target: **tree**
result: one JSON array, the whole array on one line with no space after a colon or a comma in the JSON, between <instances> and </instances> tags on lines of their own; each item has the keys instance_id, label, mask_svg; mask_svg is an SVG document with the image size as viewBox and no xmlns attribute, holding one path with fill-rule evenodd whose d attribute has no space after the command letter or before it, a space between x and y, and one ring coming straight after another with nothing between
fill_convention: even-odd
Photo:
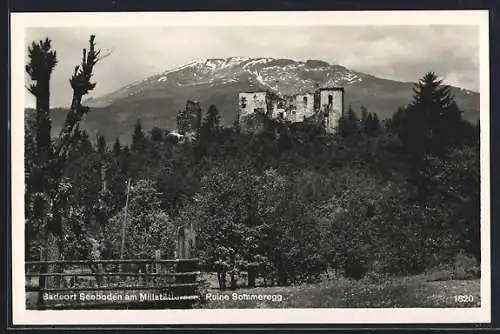
<instances>
[{"instance_id":1,"label":"tree","mask_svg":"<svg viewBox=\"0 0 500 334\"><path fill-rule=\"evenodd\" d=\"M145 138L145 136L141 123L140 119L139 118L136 122L132 138L132 143L131 148L132 152L136 152L140 151L143 146Z\"/></svg>"},{"instance_id":2,"label":"tree","mask_svg":"<svg viewBox=\"0 0 500 334\"><path fill-rule=\"evenodd\" d=\"M426 117L431 121L430 123L434 125L438 123L437 121L445 108L449 106L453 102L454 98L451 94L450 87L446 85L442 85L442 80L440 80L434 72L427 72L415 85L413 89L413 99L410 105L414 106L427 107L428 109L422 112L426 113Z\"/></svg>"},{"instance_id":3,"label":"tree","mask_svg":"<svg viewBox=\"0 0 500 334\"><path fill-rule=\"evenodd\" d=\"M27 192L33 194L26 204L28 208L27 212L33 212L35 216L28 216L28 224L37 224L36 228L27 231L37 230L43 237L48 260L59 260L63 245L62 235L63 231L62 217L66 208L68 195L72 187L68 180L63 177L64 167L68 159L68 155L80 135L79 123L84 115L89 112L89 108L81 105L82 97L95 88L96 84L91 82L94 67L101 58L100 51L95 49L95 36L91 34L88 51L84 48L81 65L75 67L70 83L73 90L72 102L64 124L59 135L52 140L50 134L51 122L49 114L50 108L50 78L57 61L56 52L51 49L51 41L47 39L38 43L33 42L28 49L29 62L26 66L26 71L33 82L28 89L36 98L35 144L37 153L33 166L28 166L30 178L26 180ZM57 280L49 278L49 286L57 285ZM59 269L51 265L48 270L52 272ZM35 209L31 210L32 205Z\"/></svg>"},{"instance_id":4,"label":"tree","mask_svg":"<svg viewBox=\"0 0 500 334\"><path fill-rule=\"evenodd\" d=\"M340 120L339 123L339 130L341 135L345 137L351 136L358 132L359 128L359 121L351 106L349 106L348 109L347 115L343 115Z\"/></svg>"},{"instance_id":5,"label":"tree","mask_svg":"<svg viewBox=\"0 0 500 334\"><path fill-rule=\"evenodd\" d=\"M375 112L373 115L373 124L372 126L373 132L372 132L375 136L379 134L381 128L381 124L377 114Z\"/></svg>"},{"instance_id":6,"label":"tree","mask_svg":"<svg viewBox=\"0 0 500 334\"><path fill-rule=\"evenodd\" d=\"M118 137L117 136L114 144L113 147L113 154L115 157L119 157L121 153L121 145L120 141Z\"/></svg>"},{"instance_id":7,"label":"tree","mask_svg":"<svg viewBox=\"0 0 500 334\"><path fill-rule=\"evenodd\" d=\"M367 118L365 122L365 129L364 129L366 134L373 137L377 136L380 132L381 126L379 119L376 113L373 114L369 113Z\"/></svg>"},{"instance_id":8,"label":"tree","mask_svg":"<svg viewBox=\"0 0 500 334\"><path fill-rule=\"evenodd\" d=\"M268 285L277 280L282 285L312 280L324 269L324 259L319 255L319 232L315 227L315 222L307 213L303 205L295 201L288 180L273 169L267 169L261 174L253 169L242 170L233 165L229 169L215 168L203 177L200 191L180 215L179 220L193 222L198 232L198 245L199 255L205 262L206 269L218 271L221 289L225 287L226 278L228 274L233 288L239 275L246 270L249 264L256 264L261 270Z\"/></svg>"},{"instance_id":9,"label":"tree","mask_svg":"<svg viewBox=\"0 0 500 334\"><path fill-rule=\"evenodd\" d=\"M156 142L159 142L163 140L163 132L160 128L155 126L151 130L151 139Z\"/></svg>"},{"instance_id":10,"label":"tree","mask_svg":"<svg viewBox=\"0 0 500 334\"><path fill-rule=\"evenodd\" d=\"M425 266L425 262L429 254L428 250L425 246L426 240L422 237L423 225L427 222L420 206L408 204L405 197L406 187L405 183L399 184L392 181L384 181L366 169L349 166L338 170L329 181L332 184L328 199L316 202L314 215L317 217L320 233L322 252L327 257L332 268L343 273L347 276L357 279L361 278L369 271L397 274L420 272Z\"/></svg>"},{"instance_id":11,"label":"tree","mask_svg":"<svg viewBox=\"0 0 500 334\"><path fill-rule=\"evenodd\" d=\"M361 125L364 126L366 121L368 117L368 112L366 107L364 106L362 106L360 107L361 111Z\"/></svg>"},{"instance_id":12,"label":"tree","mask_svg":"<svg viewBox=\"0 0 500 334\"><path fill-rule=\"evenodd\" d=\"M220 129L220 122L221 118L219 114L219 112L216 106L214 105L210 105L205 119L203 124L206 128L212 135L216 135Z\"/></svg>"},{"instance_id":13,"label":"tree","mask_svg":"<svg viewBox=\"0 0 500 334\"><path fill-rule=\"evenodd\" d=\"M448 233L435 237L439 246L444 248L441 252L451 257L459 251L463 250L480 260L480 164L478 147L466 147L462 148L455 148L447 152L445 156L438 156L426 155L420 181L426 188L422 189L422 201L425 205L434 209L437 217L442 218L435 221L434 230L448 231Z\"/></svg>"},{"instance_id":14,"label":"tree","mask_svg":"<svg viewBox=\"0 0 500 334\"><path fill-rule=\"evenodd\" d=\"M198 139L199 146L197 150L197 154L203 155L207 148L206 144L212 141L217 138L220 133L222 129L220 122L221 118L218 111L217 107L214 105L210 105L205 118L203 121L198 134L199 140Z\"/></svg>"},{"instance_id":15,"label":"tree","mask_svg":"<svg viewBox=\"0 0 500 334\"><path fill-rule=\"evenodd\" d=\"M28 49L29 62L26 66L26 71L33 83L29 86L28 91L36 97L36 110L33 118L27 122L27 127L33 131L26 132L33 135L27 143L31 142L33 150L26 153L33 153L32 158L27 166L26 192L27 196L26 207L28 229L26 237L28 245L37 238L36 234L41 233L53 240L57 237L49 236L54 229L52 222L47 219L50 208L50 200L47 193L53 186L48 177L44 177L44 173L49 169L49 165L52 158L52 144L50 134L51 130L50 109L50 78L57 61L56 52L52 50L51 42L48 38L44 41L33 42ZM44 243L43 236L39 242ZM47 233L43 233L45 229L48 229Z\"/></svg>"},{"instance_id":16,"label":"tree","mask_svg":"<svg viewBox=\"0 0 500 334\"><path fill-rule=\"evenodd\" d=\"M455 133L456 129L461 127L461 114L455 102L449 86L443 85L441 81L434 72L428 72L415 84L413 98L410 104L403 113L394 116L398 118L392 120L406 149L415 156L420 157L426 152L430 150L437 152L445 152L449 146L453 144L457 139Z\"/></svg>"},{"instance_id":17,"label":"tree","mask_svg":"<svg viewBox=\"0 0 500 334\"><path fill-rule=\"evenodd\" d=\"M104 156L106 152L107 148L105 137L101 135L98 135L97 138L97 152L102 156Z\"/></svg>"},{"instance_id":18,"label":"tree","mask_svg":"<svg viewBox=\"0 0 500 334\"><path fill-rule=\"evenodd\" d=\"M148 180L137 180L131 187L125 236L125 258L154 258L156 250L161 250L165 257L173 257L175 248L175 236L176 230L170 217L165 211L161 209L161 198L162 194L158 191L155 182ZM119 258L121 247L121 231L126 212L122 211L110 220L106 228L106 233L109 237L112 248L112 253L114 258Z\"/></svg>"}]
</instances>

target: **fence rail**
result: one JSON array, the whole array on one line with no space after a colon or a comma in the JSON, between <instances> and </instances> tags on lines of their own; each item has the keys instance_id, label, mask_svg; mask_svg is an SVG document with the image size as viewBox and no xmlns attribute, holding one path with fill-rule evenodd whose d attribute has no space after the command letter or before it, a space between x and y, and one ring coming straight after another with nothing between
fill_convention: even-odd
<instances>
[{"instance_id":1,"label":"fence rail","mask_svg":"<svg viewBox=\"0 0 500 334\"><path fill-rule=\"evenodd\" d=\"M39 269L34 272L25 272L27 283L25 289L26 293L35 294L35 305L26 305L36 309L119 309L126 308L130 309L143 308L190 308L195 301L200 299L197 278L200 273L197 269L199 260L195 258L189 259L157 259L96 260L70 260L48 261L26 261L24 266ZM132 292L136 293L143 291L150 293L169 293L173 298L167 302L149 301L136 302L132 301L112 303L105 301L88 304L75 302L67 303L49 303L42 296L47 293L96 292L96 291L104 293L114 291ZM104 273L101 266L97 271L95 266L108 264L120 265L125 264L136 264L136 268L127 268L128 272L124 272L121 265L117 272L108 270ZM81 280L77 282L77 277L93 277L96 281L84 281L83 283L93 283L92 286L84 286L80 285ZM58 272L46 272L50 265L58 268ZM139 284L131 285L131 279L140 279ZM37 278L38 285L28 284L32 280ZM125 278L118 282L111 282L112 276L116 279ZM64 267L72 267L69 272L64 272ZM144 269L145 264L152 264ZM147 272L136 272L142 269ZM68 277L73 280L68 283ZM147 284L143 284L150 278ZM54 284L54 280L60 283ZM89 268L93 272L88 272Z\"/></svg>"},{"instance_id":2,"label":"fence rail","mask_svg":"<svg viewBox=\"0 0 500 334\"><path fill-rule=\"evenodd\" d=\"M113 260L68 260L46 261L26 261L24 265L51 265L58 264L62 265L67 264L114 264L139 263L158 263L162 264L167 263L175 264L180 263L186 263L193 262L198 263L199 259L195 258L190 259L157 259L159 260L151 259L135 259Z\"/></svg>"},{"instance_id":3,"label":"fence rail","mask_svg":"<svg viewBox=\"0 0 500 334\"><path fill-rule=\"evenodd\" d=\"M178 272L156 273L137 273L133 272L121 273L117 272L97 273L82 273L84 272L76 273L26 273L25 276L28 277L58 277L56 276L65 277L76 276L81 277L90 276L88 277L103 276L120 276L143 277L165 277L188 276L196 276L200 274L199 270L194 272Z\"/></svg>"},{"instance_id":4,"label":"fence rail","mask_svg":"<svg viewBox=\"0 0 500 334\"><path fill-rule=\"evenodd\" d=\"M32 287L26 286L26 292L60 292L83 291L106 291L129 290L160 290L165 290L173 288L186 287L197 287L199 283L181 283L177 284L172 284L160 286L151 287L143 286L129 286L91 287L85 287L63 288L44 288Z\"/></svg>"}]
</instances>

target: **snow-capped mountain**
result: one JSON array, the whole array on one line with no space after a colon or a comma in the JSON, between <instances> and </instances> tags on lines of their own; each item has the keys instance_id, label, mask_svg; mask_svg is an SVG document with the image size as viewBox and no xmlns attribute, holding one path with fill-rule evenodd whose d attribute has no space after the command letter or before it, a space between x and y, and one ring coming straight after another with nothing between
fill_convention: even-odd
<instances>
[{"instance_id":1,"label":"snow-capped mountain","mask_svg":"<svg viewBox=\"0 0 500 334\"><path fill-rule=\"evenodd\" d=\"M177 68L168 70L160 74L129 85L113 93L88 102L89 106L104 107L125 100L145 98L150 95L156 97L162 94L167 97L174 90L190 87L199 87L203 86L207 88L224 85L239 86L246 89L269 89L281 94L292 94L303 91L311 91L320 86L346 86L363 80L363 75L341 66L331 65L323 61L311 60L303 62L286 59L260 58L231 57L226 59L200 59Z\"/></svg>"},{"instance_id":2,"label":"snow-capped mountain","mask_svg":"<svg viewBox=\"0 0 500 334\"><path fill-rule=\"evenodd\" d=\"M399 106L406 106L411 100L413 83L387 80L319 60L298 61L289 59L232 57L224 59L200 59L131 84L104 96L89 99L84 103L93 108L83 125L91 132L100 132L111 140L118 136L127 142L136 120L140 118L145 128L156 126L173 130L176 125L176 115L179 110L183 109L187 99L199 100L204 111L213 103L218 109L225 125L233 124L238 106L238 92L272 90L279 94L288 95L307 91L311 92L320 87L345 87L345 107L351 106L357 112L363 105L371 112L376 112L380 118L391 117ZM464 118L475 121L479 114L479 93L453 87L452 91L460 107L465 111ZM54 115L54 124L57 129L56 119L65 117Z\"/></svg>"}]
</instances>

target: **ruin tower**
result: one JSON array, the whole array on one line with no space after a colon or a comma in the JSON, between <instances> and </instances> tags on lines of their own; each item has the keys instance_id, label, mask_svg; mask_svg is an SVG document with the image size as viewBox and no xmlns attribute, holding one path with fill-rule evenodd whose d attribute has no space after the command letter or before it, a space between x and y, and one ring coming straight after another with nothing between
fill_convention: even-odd
<instances>
[{"instance_id":1,"label":"ruin tower","mask_svg":"<svg viewBox=\"0 0 500 334\"><path fill-rule=\"evenodd\" d=\"M262 131L265 117L268 113L267 92L243 92L239 94L239 104L238 121L240 128L243 133L253 133Z\"/></svg>"},{"instance_id":2,"label":"ruin tower","mask_svg":"<svg viewBox=\"0 0 500 334\"><path fill-rule=\"evenodd\" d=\"M202 111L199 101L187 100L185 110L179 111L177 115L177 126L179 133L188 137L194 138L195 134L199 129L201 125Z\"/></svg>"},{"instance_id":3,"label":"ruin tower","mask_svg":"<svg viewBox=\"0 0 500 334\"><path fill-rule=\"evenodd\" d=\"M344 113L344 88L322 88L318 90L319 107L321 112L324 119L325 131L331 134L335 133L339 123L340 119Z\"/></svg>"}]
</instances>

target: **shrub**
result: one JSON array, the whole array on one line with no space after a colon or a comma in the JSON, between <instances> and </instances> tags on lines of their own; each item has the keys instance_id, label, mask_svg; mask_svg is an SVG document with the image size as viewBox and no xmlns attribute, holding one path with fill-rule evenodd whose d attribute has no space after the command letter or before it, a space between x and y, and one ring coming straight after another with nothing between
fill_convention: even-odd
<instances>
[{"instance_id":1,"label":"shrub","mask_svg":"<svg viewBox=\"0 0 500 334\"><path fill-rule=\"evenodd\" d=\"M480 277L480 267L479 263L475 257L468 255L463 252L456 255L453 265L454 279L469 279L476 278Z\"/></svg>"}]
</instances>

